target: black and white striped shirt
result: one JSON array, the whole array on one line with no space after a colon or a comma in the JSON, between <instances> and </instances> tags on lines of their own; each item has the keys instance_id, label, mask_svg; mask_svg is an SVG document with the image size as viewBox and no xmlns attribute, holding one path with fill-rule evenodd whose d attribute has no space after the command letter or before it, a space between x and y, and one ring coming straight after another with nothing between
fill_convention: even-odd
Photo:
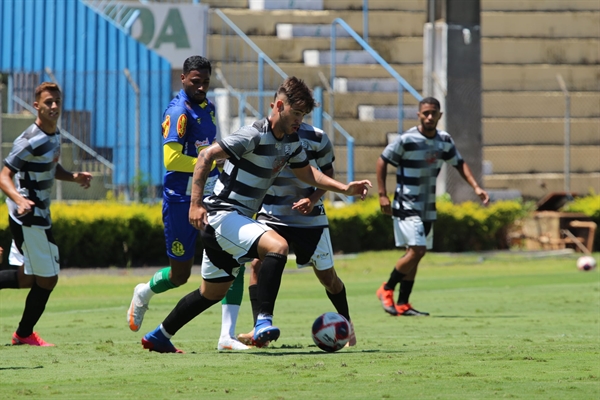
<instances>
[{"instance_id":1,"label":"black and white striped shirt","mask_svg":"<svg viewBox=\"0 0 600 400\"><path fill-rule=\"evenodd\" d=\"M382 159L397 168L397 182L392 209L393 215L402 219L412 216L420 216L423 221L436 221L436 179L444 161L455 167L459 167L464 162L448 132L437 130L436 136L430 139L421 134L417 127L413 127L399 136L395 141L387 146L381 155Z\"/></svg>"},{"instance_id":2,"label":"black and white striped shirt","mask_svg":"<svg viewBox=\"0 0 600 400\"><path fill-rule=\"evenodd\" d=\"M49 228L52 222L50 212L51 192L55 177L55 172L60 156L60 130L52 134L45 133L36 124L32 124L20 136L15 139L11 152L4 160L4 165L15 173L15 186L21 195L36 203L32 211L20 218L17 214L17 205L9 197L6 201L11 218L18 223L27 226Z\"/></svg>"},{"instance_id":3,"label":"black and white striped shirt","mask_svg":"<svg viewBox=\"0 0 600 400\"><path fill-rule=\"evenodd\" d=\"M296 178L292 170L286 167L276 179L267 192L257 219L271 223L296 227L328 227L328 222L321 198L315 205L311 214L305 215L296 210L292 210L292 204L300 199L309 197L316 189ZM333 168L334 155L333 147L328 137L323 131L308 124L303 123L297 133L311 165L317 169L326 170Z\"/></svg>"},{"instance_id":4,"label":"black and white striped shirt","mask_svg":"<svg viewBox=\"0 0 600 400\"><path fill-rule=\"evenodd\" d=\"M204 200L207 211L226 210L235 210L246 216L252 217L258 210L268 189L286 165L292 168L299 168L308 165L308 159L297 134L284 135L282 139L277 139L271 130L268 119L264 118L251 125L243 127L231 135L217 142L229 156L225 163L224 168L214 189L213 194Z\"/></svg>"}]
</instances>

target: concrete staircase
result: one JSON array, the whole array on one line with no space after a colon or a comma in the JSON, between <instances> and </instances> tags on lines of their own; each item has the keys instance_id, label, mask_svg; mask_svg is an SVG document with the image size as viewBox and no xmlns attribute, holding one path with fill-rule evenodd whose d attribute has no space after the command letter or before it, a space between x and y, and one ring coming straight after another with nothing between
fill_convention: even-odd
<instances>
[{"instance_id":1,"label":"concrete staircase","mask_svg":"<svg viewBox=\"0 0 600 400\"><path fill-rule=\"evenodd\" d=\"M582 194L600 191L600 5L597 0L524 0L520 1L482 0L482 16L483 155L488 173L484 178L486 188L498 190L516 189L528 198L539 199L548 192L563 190L565 110L565 100L557 82L557 74L562 75L571 94L571 190ZM319 72L329 77L330 22L341 17L361 36L363 31L362 0L322 0L323 10L249 10L248 0L202 0L212 7L218 7L288 74L301 77L311 86L322 86ZM335 118L356 140L355 177L375 180L375 161L387 143L388 133L397 132L395 82L384 69L361 57L361 46L339 32L336 51L355 58L357 62L336 64L338 80L343 89L335 94ZM426 20L426 0L369 0L369 44L403 77L420 93L423 81L423 26ZM227 73L234 74L237 67L228 64L224 38L218 34L223 28L221 19L212 16L207 56ZM343 141L336 141L336 164L340 179L344 179L346 151ZM414 112L416 101L409 95L405 95L405 129L415 125ZM255 75L256 66L248 62L244 70ZM325 94L324 109L329 109L329 96ZM247 82L249 90L256 82ZM234 38L227 38L229 46Z\"/></svg>"}]
</instances>

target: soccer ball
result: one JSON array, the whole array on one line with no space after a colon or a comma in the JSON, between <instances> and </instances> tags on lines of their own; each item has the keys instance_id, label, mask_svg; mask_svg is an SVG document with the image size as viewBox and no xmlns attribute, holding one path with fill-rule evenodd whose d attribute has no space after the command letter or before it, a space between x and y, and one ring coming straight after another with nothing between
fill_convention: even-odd
<instances>
[{"instance_id":1,"label":"soccer ball","mask_svg":"<svg viewBox=\"0 0 600 400\"><path fill-rule=\"evenodd\" d=\"M312 338L315 344L321 349L327 352L334 352L344 347L349 340L352 333L352 327L348 320L340 314L333 312L326 312L318 317L314 322L312 328Z\"/></svg>"},{"instance_id":2,"label":"soccer ball","mask_svg":"<svg viewBox=\"0 0 600 400\"><path fill-rule=\"evenodd\" d=\"M592 270L597 266L597 262L596 261L593 257L589 256L581 256L577 261L577 268L582 271L588 271Z\"/></svg>"}]
</instances>

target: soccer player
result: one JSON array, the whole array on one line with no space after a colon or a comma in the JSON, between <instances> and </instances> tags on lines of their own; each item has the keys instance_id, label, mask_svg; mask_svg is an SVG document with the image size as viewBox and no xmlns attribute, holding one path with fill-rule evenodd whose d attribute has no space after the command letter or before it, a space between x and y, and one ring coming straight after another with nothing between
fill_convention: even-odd
<instances>
[{"instance_id":1,"label":"soccer player","mask_svg":"<svg viewBox=\"0 0 600 400\"><path fill-rule=\"evenodd\" d=\"M191 56L184 61L181 77L182 88L176 97L172 99L163 116L162 130L163 136L163 154L166 171L163 184L163 219L167 253L170 266L157 271L148 283L141 283L136 286L127 314L128 327L133 331L139 331L151 297L185 284L191 275L198 232L189 222L188 215L192 183L192 176L199 152L213 143L217 137L217 128L215 122L215 105L205 96L209 89L212 70L210 61L201 56ZM233 337L234 333L231 325L235 326L243 291L243 272L239 278L242 282L237 290L232 291L227 297L234 298L233 305L223 304L223 332L218 343L218 350L243 350L248 348ZM213 161L204 187L203 196L211 194L219 174L218 166Z\"/></svg>"},{"instance_id":2,"label":"soccer player","mask_svg":"<svg viewBox=\"0 0 600 400\"><path fill-rule=\"evenodd\" d=\"M322 201L325 190L315 188L295 178L292 169L286 166L268 190L256 219L264 223L284 238L294 251L298 268L312 267L317 277L326 290L326 294L338 313L351 322L345 285L338 276L334 267L333 254L327 219ZM335 158L332 145L326 133L304 122L296 132L306 152L311 166L320 169L323 174L333 178L334 174L333 162ZM260 311L257 295L257 285L261 262L256 258L252 263L249 291L255 325ZM245 334L238 334L238 341L251 346L254 332ZM357 341L353 331L348 345L354 346Z\"/></svg>"},{"instance_id":3,"label":"soccer player","mask_svg":"<svg viewBox=\"0 0 600 400\"><path fill-rule=\"evenodd\" d=\"M177 305L158 327L144 336L141 343L145 349L161 352L180 352L170 340L183 326L224 297L244 262L258 258L263 262L258 279L258 299L260 306L254 337L255 342L260 348L265 342L276 340L280 334L279 328L272 325L274 305L287 259L288 247L286 240L270 228L252 218L259 208L268 189L284 167L289 164L295 176L312 186L353 196L366 196L370 182L365 180L343 184L329 177L310 166L297 133L305 115L311 112L315 104L312 93L302 80L290 76L278 88L270 116L245 127L201 151L194 171L189 220L194 227L199 229L204 246L201 286L182 298ZM202 198L213 162L218 159L226 159L224 167L212 195Z\"/></svg>"},{"instance_id":4,"label":"soccer player","mask_svg":"<svg viewBox=\"0 0 600 400\"><path fill-rule=\"evenodd\" d=\"M437 124L442 115L439 101L431 96L420 101L418 115L420 124L401 134L396 141L387 146L377 161L376 168L380 207L384 214L392 216L396 247L406 247L406 252L396 263L387 282L383 283L376 293L385 311L394 316L426 316L430 313L415 310L409 302L419 263L428 249L432 249L433 237L433 223L436 218L436 179L444 162L454 166L460 174L472 187L475 193L486 205L489 201L489 195L477 183L469 167L458 152L450 135L446 131L437 130ZM386 178L388 163L397 168L396 187L392 206L387 195ZM394 302L394 290L400 282L398 301Z\"/></svg>"},{"instance_id":5,"label":"soccer player","mask_svg":"<svg viewBox=\"0 0 600 400\"><path fill-rule=\"evenodd\" d=\"M35 101L33 105L37 112L35 123L30 126L15 140L11 151L4 161L4 166L0 172L0 188L6 195L9 214L9 225L13 238L9 260L15 260L20 265L19 269L0 271L0 289L13 288L31 288L26 299L22 318L16 331L12 336L12 345L54 346L44 340L33 330L43 313L52 291L57 284L60 267L59 252L52 233L52 223L50 209L51 190L55 179L77 183L86 189L90 187L92 175L87 172L72 173L64 169L59 162L61 140L60 131L57 126L62 107L62 94L57 84L44 82L35 89Z\"/></svg>"}]
</instances>

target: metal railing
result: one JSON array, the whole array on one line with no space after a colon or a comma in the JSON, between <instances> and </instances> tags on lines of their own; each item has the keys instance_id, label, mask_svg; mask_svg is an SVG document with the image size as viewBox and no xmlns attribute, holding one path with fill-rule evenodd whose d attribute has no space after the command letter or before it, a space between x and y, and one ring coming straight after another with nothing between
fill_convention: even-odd
<instances>
[{"instance_id":1,"label":"metal railing","mask_svg":"<svg viewBox=\"0 0 600 400\"><path fill-rule=\"evenodd\" d=\"M351 37L355 39L357 43L361 45L364 50L368 52L370 56L374 58L398 83L398 133L403 132L404 108L404 90L408 91L417 101L422 100L422 96L403 78L362 38L341 18L336 18L331 25L331 52L330 50L331 62L330 84L333 88L336 75L336 25L340 25Z\"/></svg>"},{"instance_id":2,"label":"metal railing","mask_svg":"<svg viewBox=\"0 0 600 400\"><path fill-rule=\"evenodd\" d=\"M252 95L262 96L267 95L272 95L272 92L264 92L264 67L265 61L281 78L285 79L289 76L273 61L232 21L219 9L214 9L215 14L237 34L258 56L258 75L257 77L258 87L257 91L252 93ZM344 136L347 142L347 181L354 181L354 138L338 123L334 121L333 117L318 107L315 111L322 113L319 116L313 117L313 122L319 123L323 118L331 122L334 129ZM261 96L257 110L260 115L264 115ZM241 92L237 92L238 99L244 100L244 96L241 96ZM350 197L349 199L344 198L345 201L352 201ZM322 99L315 99L322 104ZM240 111L243 107L240 104ZM322 128L322 125L315 127Z\"/></svg>"}]
</instances>

